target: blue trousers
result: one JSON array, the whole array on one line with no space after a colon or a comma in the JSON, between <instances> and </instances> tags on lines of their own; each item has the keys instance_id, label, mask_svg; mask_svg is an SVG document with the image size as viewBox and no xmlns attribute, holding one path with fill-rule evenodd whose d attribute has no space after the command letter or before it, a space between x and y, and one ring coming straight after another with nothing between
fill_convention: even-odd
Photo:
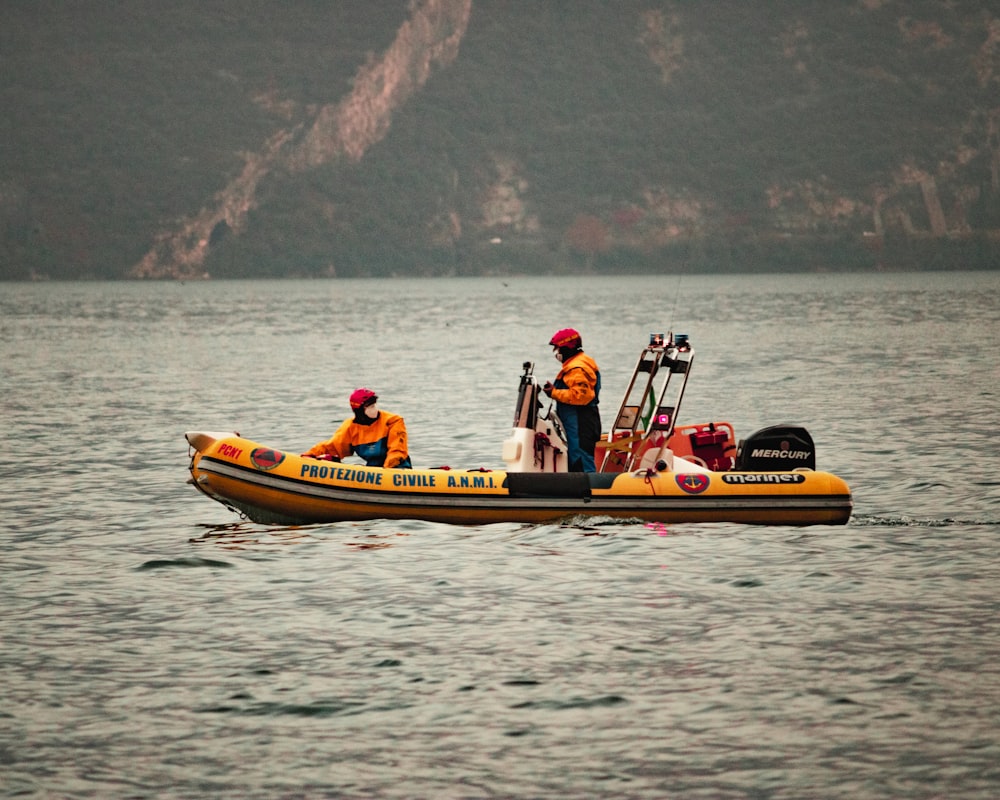
<instances>
[{"instance_id":1,"label":"blue trousers","mask_svg":"<svg viewBox=\"0 0 1000 800\"><path fill-rule=\"evenodd\" d=\"M563 424L568 450L568 468L570 472L595 472L594 447L601 435L601 426L599 413L597 405L579 406L557 403L557 413Z\"/></svg>"}]
</instances>

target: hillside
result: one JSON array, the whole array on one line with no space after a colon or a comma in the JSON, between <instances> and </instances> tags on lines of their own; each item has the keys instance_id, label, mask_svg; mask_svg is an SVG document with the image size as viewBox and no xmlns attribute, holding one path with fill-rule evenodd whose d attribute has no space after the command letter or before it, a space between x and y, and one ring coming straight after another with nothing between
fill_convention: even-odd
<instances>
[{"instance_id":1,"label":"hillside","mask_svg":"<svg viewBox=\"0 0 1000 800\"><path fill-rule=\"evenodd\" d=\"M1000 253L1000 15L975 2L931 0L641 2L433 0L413 2L264 3L217 0L163 4L142 0L88 6L51 0L8 0L0 12L0 91L5 158L0 163L0 279L59 278L442 275L493 272L951 268L993 268Z\"/></svg>"}]
</instances>

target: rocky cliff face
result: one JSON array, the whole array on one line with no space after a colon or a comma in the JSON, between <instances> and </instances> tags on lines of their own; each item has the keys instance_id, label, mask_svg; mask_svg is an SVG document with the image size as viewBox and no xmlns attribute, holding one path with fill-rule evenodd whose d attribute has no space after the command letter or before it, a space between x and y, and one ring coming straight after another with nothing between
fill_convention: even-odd
<instances>
[{"instance_id":1,"label":"rocky cliff face","mask_svg":"<svg viewBox=\"0 0 1000 800\"><path fill-rule=\"evenodd\" d=\"M339 159L357 161L388 132L393 113L418 92L436 68L447 66L455 59L470 16L471 0L424 0L414 6L411 16L400 28L392 44L380 57L373 57L358 70L352 91L341 101L320 107L309 120L273 135L258 152L247 155L244 169L199 211L173 228L155 234L155 245L127 274L134 278L187 278L206 277L203 266L211 246L230 234L239 234L245 227L248 213L255 206L257 189L263 179L278 170L297 174Z\"/></svg>"}]
</instances>

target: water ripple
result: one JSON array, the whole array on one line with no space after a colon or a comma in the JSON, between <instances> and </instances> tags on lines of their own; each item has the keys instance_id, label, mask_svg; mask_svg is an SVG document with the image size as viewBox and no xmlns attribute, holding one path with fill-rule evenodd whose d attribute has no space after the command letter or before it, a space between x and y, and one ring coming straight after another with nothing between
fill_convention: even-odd
<instances>
[{"instance_id":1,"label":"water ripple","mask_svg":"<svg viewBox=\"0 0 1000 800\"><path fill-rule=\"evenodd\" d=\"M1000 495L992 431L998 426L993 360L1000 344L994 275L680 277L658 290L646 279L267 282L213 284L11 285L0 298L2 399L10 458L0 467L2 518L0 767L4 797L412 798L567 797L862 800L889 797L992 800L1000 783L999 561ZM415 464L496 467L523 359L537 358L539 375L555 371L544 342L563 323L581 328L611 397L630 377L639 336L672 324L690 333L700 356L685 403L686 417L731 419L740 435L787 419L807 426L817 441L819 465L847 478L855 492L855 514L846 526L661 525L628 520L576 518L545 525L448 526L406 520L275 527L248 523L187 487L185 429L227 429L298 452L331 433L354 385L374 385L387 408L406 415ZM560 297L558 325L539 298ZM398 329L400 308L406 308L405 341L382 332ZM962 342L940 358L931 342ZM483 345L483 334L503 330L502 343Z\"/></svg>"}]
</instances>

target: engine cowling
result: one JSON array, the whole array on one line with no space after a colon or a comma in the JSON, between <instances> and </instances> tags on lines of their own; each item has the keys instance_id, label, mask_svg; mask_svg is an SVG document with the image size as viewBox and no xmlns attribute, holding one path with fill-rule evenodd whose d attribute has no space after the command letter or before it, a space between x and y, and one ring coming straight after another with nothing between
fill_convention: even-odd
<instances>
[{"instance_id":1,"label":"engine cowling","mask_svg":"<svg viewBox=\"0 0 1000 800\"><path fill-rule=\"evenodd\" d=\"M759 472L774 471L787 471L799 468L815 470L816 466L815 446L811 436L805 428L792 425L777 425L762 429L741 440L737 450L735 470Z\"/></svg>"}]
</instances>

